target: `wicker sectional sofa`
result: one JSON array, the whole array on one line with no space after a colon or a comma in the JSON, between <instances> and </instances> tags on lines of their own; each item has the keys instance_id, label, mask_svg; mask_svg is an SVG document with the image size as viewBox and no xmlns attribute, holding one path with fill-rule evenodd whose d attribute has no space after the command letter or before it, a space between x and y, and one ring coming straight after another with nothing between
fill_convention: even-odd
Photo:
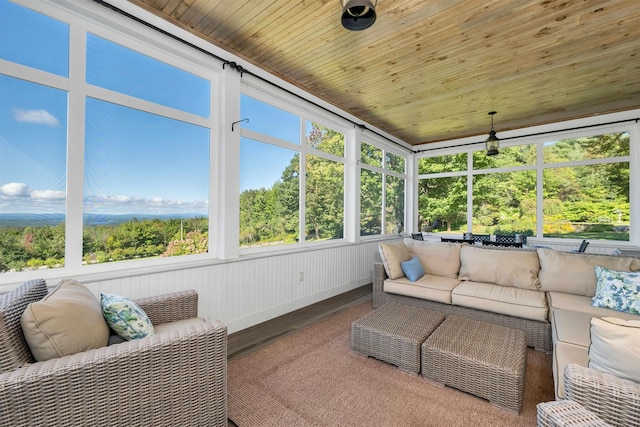
<instances>
[{"instance_id":1,"label":"wicker sectional sofa","mask_svg":"<svg viewBox=\"0 0 640 427\"><path fill-rule=\"evenodd\" d=\"M608 317L631 321L640 328L640 315L592 306L591 302L596 290L595 266L601 266L611 270L631 272L640 271L640 259L599 255L568 253L545 248L532 249L488 248L464 244L440 242L423 242L407 238L400 242L380 244L381 262L374 262L373 301L374 308L389 302L410 304L523 330L527 336L527 345L542 351L553 352L553 369L556 397L564 398L563 371L571 363L585 367L589 366L590 322L592 317ZM419 259L425 274L413 283L404 274L401 263L415 257Z\"/></svg>"}]
</instances>

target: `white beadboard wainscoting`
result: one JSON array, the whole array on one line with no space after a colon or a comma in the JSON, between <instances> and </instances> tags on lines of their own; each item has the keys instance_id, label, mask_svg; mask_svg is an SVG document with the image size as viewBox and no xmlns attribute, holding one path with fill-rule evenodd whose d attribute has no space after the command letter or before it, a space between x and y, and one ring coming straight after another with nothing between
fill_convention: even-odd
<instances>
[{"instance_id":1,"label":"white beadboard wainscoting","mask_svg":"<svg viewBox=\"0 0 640 427\"><path fill-rule=\"evenodd\" d=\"M227 324L229 333L235 332L292 311L372 282L373 261L378 259L378 241L371 241L321 249L308 249L286 254L240 258L210 265L146 274L134 274L114 279L88 280L83 281L95 294L112 293L135 298L194 288L199 293L199 314L204 318L221 320ZM56 284L47 282L51 286Z\"/></svg>"}]
</instances>

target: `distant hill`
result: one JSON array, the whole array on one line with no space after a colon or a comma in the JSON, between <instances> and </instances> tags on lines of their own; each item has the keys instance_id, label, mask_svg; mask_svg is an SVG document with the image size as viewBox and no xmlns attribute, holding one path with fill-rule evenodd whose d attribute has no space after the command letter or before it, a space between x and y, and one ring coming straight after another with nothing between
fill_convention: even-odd
<instances>
[{"instance_id":1,"label":"distant hill","mask_svg":"<svg viewBox=\"0 0 640 427\"><path fill-rule=\"evenodd\" d=\"M85 214L83 217L83 222L85 226L105 225L116 225L130 221L135 218L139 220L152 219L159 219L163 220L176 219L183 219L199 217L206 217L206 215L198 214L179 214L163 214L159 215L139 214ZM0 214L0 227L15 227L38 226L54 226L63 223L65 219L65 214L44 214L22 213L14 213Z\"/></svg>"}]
</instances>

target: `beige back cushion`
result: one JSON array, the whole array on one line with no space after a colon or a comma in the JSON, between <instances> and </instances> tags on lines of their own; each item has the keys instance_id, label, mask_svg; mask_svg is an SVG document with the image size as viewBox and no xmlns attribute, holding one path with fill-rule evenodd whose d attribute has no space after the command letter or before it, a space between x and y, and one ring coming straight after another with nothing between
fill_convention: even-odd
<instances>
[{"instance_id":1,"label":"beige back cushion","mask_svg":"<svg viewBox=\"0 0 640 427\"><path fill-rule=\"evenodd\" d=\"M40 301L31 303L24 312L21 319L22 329L30 349L36 361L42 361L56 358L106 346L109 339L109 329L104 319L98 300L86 287L74 280L63 280L53 291Z\"/></svg>"},{"instance_id":2,"label":"beige back cushion","mask_svg":"<svg viewBox=\"0 0 640 427\"><path fill-rule=\"evenodd\" d=\"M402 242L396 243L379 243L379 250L384 267L385 271L388 277L393 280L403 277L405 276L400 263L411 259L410 253L406 245Z\"/></svg>"},{"instance_id":3,"label":"beige back cushion","mask_svg":"<svg viewBox=\"0 0 640 427\"><path fill-rule=\"evenodd\" d=\"M612 317L594 318L591 321L590 333L591 337L591 345L589 349L589 367L600 371L609 373L621 378L633 380L640 383L640 364L638 358L640 354L640 320L625 320Z\"/></svg>"},{"instance_id":4,"label":"beige back cushion","mask_svg":"<svg viewBox=\"0 0 640 427\"><path fill-rule=\"evenodd\" d=\"M453 278L457 278L460 267L460 251L461 245L457 243L439 242L429 242L414 240L406 237L405 244L408 248L411 255L419 258L426 274Z\"/></svg>"},{"instance_id":5,"label":"beige back cushion","mask_svg":"<svg viewBox=\"0 0 640 427\"><path fill-rule=\"evenodd\" d=\"M540 274L540 289L544 291L561 292L593 297L595 293L597 280L595 273L595 265L618 271L640 271L640 258L631 258L563 252L550 249L538 248L538 254L541 267Z\"/></svg>"},{"instance_id":6,"label":"beige back cushion","mask_svg":"<svg viewBox=\"0 0 640 427\"><path fill-rule=\"evenodd\" d=\"M461 258L460 279L478 282L492 283L505 286L531 290L537 290L539 287L538 274L540 270L540 266L537 253L532 251L510 250L495 250L471 246L463 246L461 250Z\"/></svg>"}]
</instances>

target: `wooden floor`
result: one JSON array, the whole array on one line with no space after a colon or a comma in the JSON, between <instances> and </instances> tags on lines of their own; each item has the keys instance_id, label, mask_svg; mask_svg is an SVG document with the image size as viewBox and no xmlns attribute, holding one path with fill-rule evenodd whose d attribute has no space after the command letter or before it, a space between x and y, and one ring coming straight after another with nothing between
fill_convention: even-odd
<instances>
[{"instance_id":1,"label":"wooden floor","mask_svg":"<svg viewBox=\"0 0 640 427\"><path fill-rule=\"evenodd\" d=\"M284 315L260 324L232 334L228 335L228 360L232 360L257 350L270 344L279 338L294 332L321 320L330 315L355 306L372 298L372 285L369 284L309 306ZM229 420L228 427L237 427L234 423Z\"/></svg>"}]
</instances>

